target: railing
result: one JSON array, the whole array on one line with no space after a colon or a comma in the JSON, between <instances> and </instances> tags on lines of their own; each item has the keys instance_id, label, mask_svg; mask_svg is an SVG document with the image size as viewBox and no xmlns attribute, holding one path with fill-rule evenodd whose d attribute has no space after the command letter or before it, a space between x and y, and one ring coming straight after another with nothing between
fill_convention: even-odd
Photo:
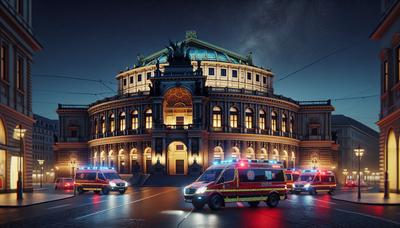
<instances>
[{"instance_id":1,"label":"railing","mask_svg":"<svg viewBox=\"0 0 400 228\"><path fill-rule=\"evenodd\" d=\"M304 106L314 106L327 105L331 105L331 100L321 100L317 101L298 101L299 105Z\"/></svg>"},{"instance_id":2,"label":"railing","mask_svg":"<svg viewBox=\"0 0 400 228\"><path fill-rule=\"evenodd\" d=\"M58 104L58 109L86 109L90 107L87 105L70 104L69 104Z\"/></svg>"}]
</instances>

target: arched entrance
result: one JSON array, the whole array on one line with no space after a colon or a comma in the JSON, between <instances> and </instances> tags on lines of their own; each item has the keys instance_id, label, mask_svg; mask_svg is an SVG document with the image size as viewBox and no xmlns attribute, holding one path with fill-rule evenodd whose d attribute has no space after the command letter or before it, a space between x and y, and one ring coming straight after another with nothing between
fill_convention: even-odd
<instances>
[{"instance_id":1,"label":"arched entrance","mask_svg":"<svg viewBox=\"0 0 400 228\"><path fill-rule=\"evenodd\" d=\"M387 144L387 152L386 150L387 156L386 155L387 163L387 167L389 182L389 189L392 191L397 191L397 167L397 152L396 139L395 134L393 130L391 130L388 135Z\"/></svg>"},{"instance_id":2,"label":"arched entrance","mask_svg":"<svg viewBox=\"0 0 400 228\"><path fill-rule=\"evenodd\" d=\"M144 162L143 161L144 169L144 170L147 174L151 172L152 162L151 149L152 148L148 147L144 150L143 156Z\"/></svg>"},{"instance_id":3,"label":"arched entrance","mask_svg":"<svg viewBox=\"0 0 400 228\"><path fill-rule=\"evenodd\" d=\"M246 151L246 159L255 159L255 153L253 148L249 147L248 147Z\"/></svg>"},{"instance_id":4,"label":"arched entrance","mask_svg":"<svg viewBox=\"0 0 400 228\"><path fill-rule=\"evenodd\" d=\"M163 109L164 113L164 123L167 127L172 128L184 128L188 125L193 123L192 97L191 93L186 89L182 87L174 87L176 88L169 89L164 95Z\"/></svg>"},{"instance_id":5,"label":"arched entrance","mask_svg":"<svg viewBox=\"0 0 400 228\"><path fill-rule=\"evenodd\" d=\"M272 155L271 159L274 160L279 161L279 153L277 149L274 149L272 153Z\"/></svg>"},{"instance_id":6,"label":"arched entrance","mask_svg":"<svg viewBox=\"0 0 400 228\"><path fill-rule=\"evenodd\" d=\"M130 154L130 169L132 173L136 173L140 172L140 165L138 161L138 155L137 150L138 149L135 148L131 149Z\"/></svg>"},{"instance_id":7,"label":"arched entrance","mask_svg":"<svg viewBox=\"0 0 400 228\"><path fill-rule=\"evenodd\" d=\"M106 152L104 151L103 150L100 154L100 163L102 167L105 167L107 165L106 156Z\"/></svg>"},{"instance_id":8,"label":"arched entrance","mask_svg":"<svg viewBox=\"0 0 400 228\"><path fill-rule=\"evenodd\" d=\"M6 181L6 151L0 149L0 190L4 190L5 189ZM7 140L6 139L6 135L5 126L2 120L0 118L0 144L2 145L6 145Z\"/></svg>"},{"instance_id":9,"label":"arched entrance","mask_svg":"<svg viewBox=\"0 0 400 228\"><path fill-rule=\"evenodd\" d=\"M121 149L118 154L118 167L119 173L123 174L128 173L129 169L127 160L128 158L126 153L125 150Z\"/></svg>"},{"instance_id":10,"label":"arched entrance","mask_svg":"<svg viewBox=\"0 0 400 228\"><path fill-rule=\"evenodd\" d=\"M178 141L174 141L169 144L168 149L168 170L170 175L186 175L187 173L188 162L187 155L187 149L186 145L182 142Z\"/></svg>"},{"instance_id":11,"label":"arched entrance","mask_svg":"<svg viewBox=\"0 0 400 228\"><path fill-rule=\"evenodd\" d=\"M284 150L281 157L282 163L284 168L288 168L288 154L286 150Z\"/></svg>"},{"instance_id":12,"label":"arched entrance","mask_svg":"<svg viewBox=\"0 0 400 228\"><path fill-rule=\"evenodd\" d=\"M224 160L224 155L223 148L219 146L216 146L214 149L214 155L213 153L214 162L219 162L223 160Z\"/></svg>"},{"instance_id":13,"label":"arched entrance","mask_svg":"<svg viewBox=\"0 0 400 228\"><path fill-rule=\"evenodd\" d=\"M231 159L240 159L241 155L240 157L240 152L239 148L235 146L236 147L232 147L231 152Z\"/></svg>"}]
</instances>

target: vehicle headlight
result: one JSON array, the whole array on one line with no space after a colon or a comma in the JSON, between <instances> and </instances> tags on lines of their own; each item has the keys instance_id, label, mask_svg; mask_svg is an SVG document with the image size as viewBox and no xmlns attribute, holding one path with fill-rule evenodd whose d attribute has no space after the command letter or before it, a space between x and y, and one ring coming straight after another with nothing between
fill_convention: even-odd
<instances>
[{"instance_id":1,"label":"vehicle headlight","mask_svg":"<svg viewBox=\"0 0 400 228\"><path fill-rule=\"evenodd\" d=\"M116 187L116 184L114 182L110 182L109 185L112 187Z\"/></svg>"},{"instance_id":2,"label":"vehicle headlight","mask_svg":"<svg viewBox=\"0 0 400 228\"><path fill-rule=\"evenodd\" d=\"M195 193L196 194L203 194L207 189L207 187L205 186L198 188Z\"/></svg>"},{"instance_id":3,"label":"vehicle headlight","mask_svg":"<svg viewBox=\"0 0 400 228\"><path fill-rule=\"evenodd\" d=\"M128 182L125 181L124 184L125 187L128 187Z\"/></svg>"},{"instance_id":4,"label":"vehicle headlight","mask_svg":"<svg viewBox=\"0 0 400 228\"><path fill-rule=\"evenodd\" d=\"M187 187L184 187L183 189L183 193L185 196L186 192Z\"/></svg>"},{"instance_id":5,"label":"vehicle headlight","mask_svg":"<svg viewBox=\"0 0 400 228\"><path fill-rule=\"evenodd\" d=\"M293 185L293 189L294 188L297 186L293 183L292 187Z\"/></svg>"},{"instance_id":6,"label":"vehicle headlight","mask_svg":"<svg viewBox=\"0 0 400 228\"><path fill-rule=\"evenodd\" d=\"M309 188L310 186L310 184L308 183L304 185L305 188Z\"/></svg>"}]
</instances>

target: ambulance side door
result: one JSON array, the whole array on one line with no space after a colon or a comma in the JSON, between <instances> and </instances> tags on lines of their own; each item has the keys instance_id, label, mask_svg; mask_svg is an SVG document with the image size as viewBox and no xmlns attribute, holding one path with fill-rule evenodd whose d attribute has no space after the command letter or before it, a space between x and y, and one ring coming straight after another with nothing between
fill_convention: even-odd
<instances>
[{"instance_id":1,"label":"ambulance side door","mask_svg":"<svg viewBox=\"0 0 400 228\"><path fill-rule=\"evenodd\" d=\"M222 185L222 187L223 191L222 191L224 199L225 198L236 198L237 194L236 192L237 188L237 176L236 172L234 168L227 168L222 175L221 179L219 181Z\"/></svg>"}]
</instances>

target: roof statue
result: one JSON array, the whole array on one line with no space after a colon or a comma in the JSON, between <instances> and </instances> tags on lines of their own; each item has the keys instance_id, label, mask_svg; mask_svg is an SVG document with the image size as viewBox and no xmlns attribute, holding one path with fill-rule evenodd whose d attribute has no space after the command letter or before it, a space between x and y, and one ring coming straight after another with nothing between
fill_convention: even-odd
<instances>
[{"instance_id":1,"label":"roof statue","mask_svg":"<svg viewBox=\"0 0 400 228\"><path fill-rule=\"evenodd\" d=\"M167 60L170 65L184 65L191 64L191 62L188 50L185 41L183 41L179 43L178 42L174 43L171 41L169 41L170 46L167 46L168 53L167 56Z\"/></svg>"}]
</instances>

